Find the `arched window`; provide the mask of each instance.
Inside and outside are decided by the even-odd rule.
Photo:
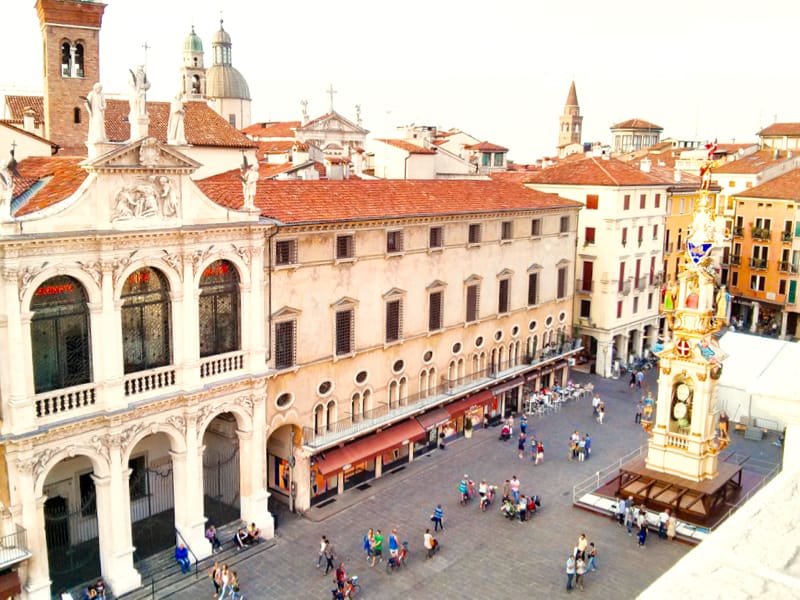
[[[404,375],[399,381],[399,398],[401,406],[407,406],[408,393],[407,384],[407,379]]]
[[[121,312],[124,368],[126,374],[168,365],[171,361],[171,328],[169,291],[166,279],[160,272],[148,267],[144,267],[129,275],[123,287],[121,297],[123,304]]]
[[[40,393],[91,382],[90,337],[87,300],[84,288],[77,280],[67,276],[58,276],[47,280],[35,290],[30,306],[33,316],[31,323],[31,337],[35,392]]]
[[[394,409],[398,406],[399,392],[398,387],[398,383],[395,381],[391,381],[388,387],[388,406],[390,410]]]
[[[336,406],[335,401],[332,400],[328,402],[326,409],[327,414],[326,415],[326,427],[328,431],[334,431],[335,419],[335,410]]]
[[[371,390],[368,389],[363,391],[362,396],[362,415],[367,414],[369,417],[369,412],[372,408],[372,403],[371,398],[372,394]]]
[[[240,320],[239,316],[240,306],[238,273],[233,264],[225,260],[217,260],[205,268],[200,280],[199,317],[199,334],[200,356],[204,357],[229,352],[240,349]]]
[[[84,49],[82,44],[78,43],[75,46],[75,51],[73,69],[72,76],[82,78],[84,77]]]
[[[361,420],[361,414],[362,410],[361,403],[361,394],[357,392],[352,395],[351,400],[351,422],[355,423]]]
[[[322,405],[318,405],[314,411],[314,432],[317,436],[323,431],[324,427],[324,408]]]
[[[61,77],[71,77],[71,65],[72,61],[71,52],[71,46],[68,41],[64,41],[61,45]]]

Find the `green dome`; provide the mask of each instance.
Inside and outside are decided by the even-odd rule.
[[[184,44],[184,52],[199,53],[203,53],[203,49],[202,42],[201,38],[196,34],[193,25],[191,32],[185,39]]]

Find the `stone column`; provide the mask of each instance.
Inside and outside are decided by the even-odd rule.
[[[117,597],[141,586],[141,576],[133,565],[133,553],[129,490],[128,483],[131,470],[122,467],[121,452],[118,446],[110,449],[111,468],[109,476],[103,477],[92,475],[96,492],[97,518],[101,570],[104,579]]]
[[[759,313],[760,305],[754,301],[753,304],[753,309],[751,319],[751,324],[749,330],[751,333],[755,333],[757,328]]]
[[[785,340],[787,330],[788,320],[788,312],[784,309],[781,313],[781,317],[780,338]]]
[[[240,507],[242,520],[248,523],[255,522],[261,530],[263,537],[267,539],[274,537],[274,524],[272,516],[268,509],[268,500],[270,495],[266,488],[266,454],[265,431],[264,427],[259,427],[249,431],[237,430],[240,449]],[[263,398],[260,403],[263,411]]]
[[[180,350],[176,357],[181,356],[185,367],[181,370],[184,384],[187,389],[197,389],[201,385],[199,369],[200,364],[199,349],[199,332],[197,323],[199,322],[199,288],[195,287],[195,268],[201,268],[198,262],[195,266],[194,259],[198,258],[189,253],[183,255],[183,290],[179,297],[176,297],[173,313],[176,323],[179,319],[181,324],[175,335],[176,345],[180,345]]]
[[[2,431],[20,433],[34,429],[35,419],[32,397],[34,393],[32,364],[29,357],[26,361],[24,347],[30,348],[30,321],[32,314],[28,312],[23,320],[18,292],[18,271],[11,269],[2,271],[3,283],[3,306],[5,314],[5,328],[7,338],[2,345],[4,357],[3,363],[0,367],[0,375],[3,379],[2,392],[6,399],[3,410]]]
[[[611,356],[611,342],[598,340],[597,341],[597,351],[595,359],[595,372],[602,377],[607,378],[611,376],[612,361]],[[540,386],[539,381],[537,380],[537,390]]]
[[[203,499],[204,495],[202,458],[204,449],[198,442],[196,418],[186,417],[186,452],[170,451],[173,464],[175,526],[198,560],[211,556],[211,546],[205,538],[205,521]]]
[[[628,344],[629,336],[626,334],[620,334],[615,336],[616,352],[616,358],[619,362],[620,365],[627,367],[628,365]]]
[[[44,507],[46,496],[37,496],[33,472],[37,461],[33,459],[17,459],[11,467],[16,471],[16,475],[10,474],[9,479],[16,482],[14,504],[11,510],[19,519],[19,523],[26,531],[27,547],[32,556],[20,565],[20,573],[23,586],[23,597],[27,600],[51,600],[50,587],[49,568],[45,528]]]
[[[295,510],[301,512],[309,509],[311,505],[311,486],[310,479],[311,475],[310,466],[310,459],[308,454],[295,449],[295,466],[293,470],[293,476],[296,486]]]

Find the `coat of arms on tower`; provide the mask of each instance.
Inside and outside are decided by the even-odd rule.
[[[142,141],[139,151],[139,161],[142,166],[149,167],[153,167],[160,161],[160,154],[158,148],[158,142],[153,138],[147,138]]]

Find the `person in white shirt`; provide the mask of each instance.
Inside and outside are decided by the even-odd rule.
[[[426,551],[426,559],[432,557],[435,550],[436,542],[429,529],[426,529],[424,535],[423,544]]]

